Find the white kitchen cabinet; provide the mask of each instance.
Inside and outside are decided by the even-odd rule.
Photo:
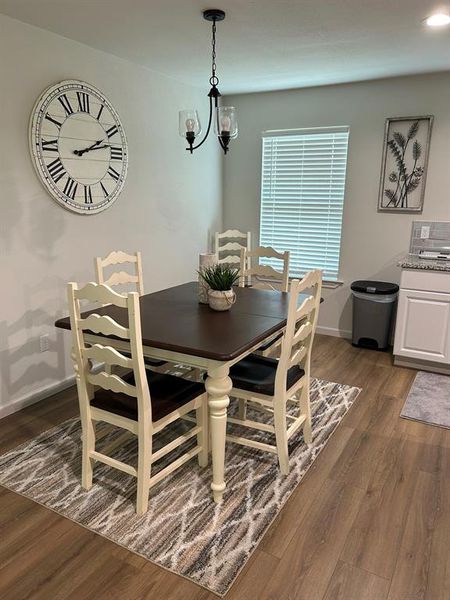
[[[400,288],[394,345],[395,363],[422,368],[446,372],[450,364],[450,273],[443,271],[410,270],[404,269],[402,273]],[[437,368],[433,369],[434,364]]]

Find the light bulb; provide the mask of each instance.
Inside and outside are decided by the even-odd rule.
[[[186,127],[186,131],[189,132],[194,132],[195,126],[195,120],[190,118],[189,118],[185,120]]]
[[[222,116],[221,121],[221,130],[229,132],[231,128],[231,121],[230,117],[225,115],[226,116]]]
[[[437,13],[428,17],[425,21],[426,24],[431,27],[439,27],[443,26],[448,25],[450,24],[450,16],[449,14],[441,13]]]

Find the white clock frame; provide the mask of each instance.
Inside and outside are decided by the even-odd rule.
[[[32,161],[39,179],[52,198],[60,205],[73,212],[86,215],[97,214],[112,205],[123,189],[128,169],[128,147],[126,135],[118,114],[108,99],[96,88],[90,84],[79,80],[64,80],[45,89],[36,102],[32,111],[29,126],[29,139]],[[49,113],[50,105],[55,112]],[[94,115],[89,111],[94,107]],[[60,135],[65,132],[73,135]]]

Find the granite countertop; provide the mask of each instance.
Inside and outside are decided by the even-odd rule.
[[[402,259],[398,262],[398,266],[407,269],[413,269],[426,270],[439,271],[450,272],[450,261],[442,260],[435,260],[423,259],[415,255],[408,254]]]

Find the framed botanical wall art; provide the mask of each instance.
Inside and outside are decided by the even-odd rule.
[[[419,117],[410,117],[388,118],[386,122],[383,152],[378,206],[378,210],[382,212],[422,212],[426,181],[428,162],[429,149],[433,120],[433,116],[423,116]]]

